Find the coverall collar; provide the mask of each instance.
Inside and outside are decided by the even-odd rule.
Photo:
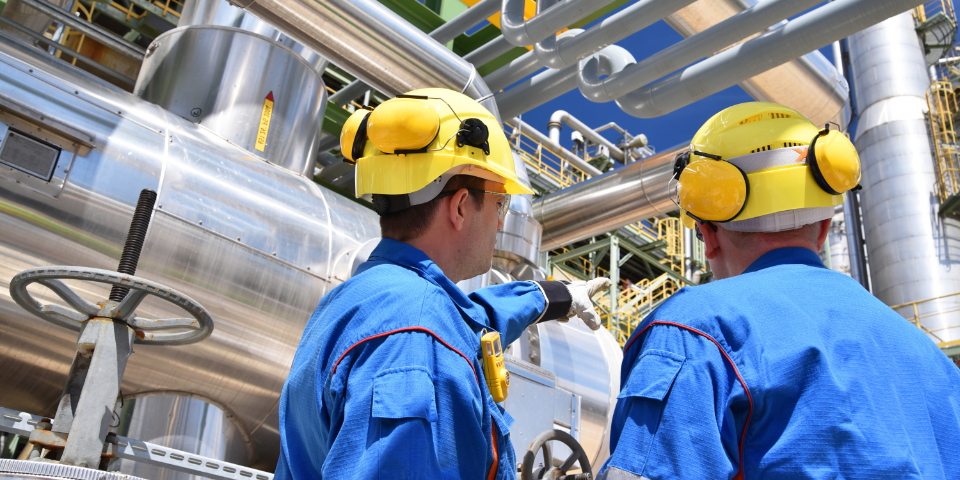
[[[442,270],[422,251],[408,244],[384,237],[371,253],[370,260],[383,260],[418,271],[423,278],[435,284],[445,291],[463,314],[464,318],[473,324],[474,330],[490,329],[491,327],[476,320],[478,318],[486,318],[479,306],[468,298],[464,292],[444,274]],[[366,269],[362,264],[358,269],[357,274]]]
[[[743,272],[744,274],[758,271],[767,268],[779,265],[790,264],[800,264],[814,267],[825,268],[820,258],[816,253],[809,249],[800,247],[787,247],[769,251],[756,260]]]

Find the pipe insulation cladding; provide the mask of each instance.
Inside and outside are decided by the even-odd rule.
[[[890,306],[954,293],[960,290],[960,220],[939,215],[937,197],[934,192],[936,176],[926,120],[926,91],[930,84],[923,52],[910,13],[904,13],[849,37],[852,78],[861,115],[854,140],[862,162],[862,174],[860,198],[873,294]],[[960,297],[955,296],[918,305],[921,324],[937,336],[932,339],[938,343],[960,340]],[[898,310],[901,314],[912,317],[915,313],[910,306]]]
[[[643,87],[619,98],[616,103],[628,114],[642,118],[652,118],[664,115],[789,61],[886,19],[922,3],[918,0],[839,0],[818,8],[758,37],[737,45],[655,84]]]
[[[231,4],[244,9],[280,30],[298,42],[322,55],[381,92],[390,96],[401,94],[420,88],[439,87],[460,91],[474,99],[488,97],[491,93],[477,72],[474,66],[375,0],[328,0],[321,2],[310,0],[230,0]],[[490,97],[481,103],[500,119],[496,104]]]

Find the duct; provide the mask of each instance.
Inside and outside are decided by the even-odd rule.
[[[614,144],[583,123],[578,119],[567,112],[559,109],[552,114],[549,123],[549,137],[555,148],[560,148],[560,137],[561,123],[564,123],[580,133],[588,140],[597,145],[601,145],[607,147],[612,157],[622,162],[624,159],[624,152]]]
[[[543,226],[542,250],[552,249],[618,229],[622,226],[676,210],[676,206],[670,198],[667,186],[673,174],[673,167],[676,154],[688,147],[684,145],[669,149],[656,155],[609,172],[603,175],[537,199],[533,206],[535,216]]]
[[[498,91],[509,86],[541,69],[543,66],[538,59],[533,51],[530,51],[513,60],[508,64],[485,76],[484,79],[492,91]],[[578,35],[584,31],[580,29],[569,29],[558,36],[562,38]]]
[[[568,0],[561,2],[557,0],[542,0],[537,3],[537,14],[528,20],[524,19],[525,0],[503,0],[501,15],[500,27],[503,37],[512,45],[525,47],[532,46],[543,39],[554,36],[556,32],[583,18],[613,2],[613,0]]]
[[[547,148],[571,164],[588,174],[594,177],[602,175],[600,171],[565,148],[556,148],[548,137],[531,126],[518,118],[509,118],[505,123],[520,129],[522,133],[526,135]]]
[[[312,176],[318,150],[317,146],[326,99],[326,92],[321,78],[303,58],[291,50],[265,38],[234,27],[192,25],[173,29],[159,36],[152,44],[141,68],[135,91],[137,95],[209,130],[233,144],[271,163],[305,176]],[[263,124],[261,115],[269,101],[271,114],[269,124]]]
[[[614,100],[636,89],[704,58],[769,26],[819,4],[821,0],[767,0],[726,19],[647,58],[636,64],[608,74],[607,78],[602,79],[594,72],[587,76],[585,71],[586,82],[581,82],[581,90],[588,99],[595,102],[606,102]]]
[[[655,84],[640,88],[618,99],[617,103],[626,113],[642,118],[652,118],[666,114],[786,62],[921,3],[917,0],[850,0],[833,2],[795,19],[776,29],[724,51],[704,61]],[[838,73],[831,68],[834,77]]]
[[[375,0],[333,0],[322,3],[310,0],[230,0],[232,4],[242,8],[277,28],[295,40],[324,56],[381,92],[391,96],[426,87],[441,87],[459,91],[475,99],[488,97],[490,93],[473,66]],[[499,119],[495,101],[488,98],[481,103]]]
[[[608,17],[576,38],[559,38],[551,34],[535,45],[534,52],[542,64],[550,68],[563,68],[573,64],[606,46],[611,45],[650,25],[683,7],[694,2],[696,0],[677,0],[673,1],[653,0],[641,0],[617,13]]]
[[[863,226],[869,257],[870,280],[873,294],[889,306],[960,292],[960,222],[953,218],[939,216],[934,189],[936,178],[925,114],[925,92],[929,85],[924,57],[909,11],[849,37],[852,78],[860,112],[855,141],[862,163],[862,189],[860,196]],[[921,325],[935,333],[937,342],[960,341],[960,314],[953,310],[960,308],[956,297],[923,303],[917,307]],[[909,306],[900,310],[901,314],[912,317],[915,313]]]

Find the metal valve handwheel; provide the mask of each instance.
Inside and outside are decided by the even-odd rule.
[[[125,323],[136,332],[136,343],[159,345],[183,345],[198,342],[209,336],[213,330],[213,320],[201,305],[184,294],[163,285],[138,277],[107,270],[69,266],[52,266],[34,268],[22,271],[13,278],[10,285],[11,296],[22,308],[47,321],[78,332],[87,320],[96,317],[108,318]],[[129,291],[121,302],[110,301],[94,304],[82,298],[60,279],[80,280],[126,287]],[[193,318],[147,319],[133,315],[137,307],[149,295],[158,297],[182,308],[191,314]],[[28,285],[38,283],[50,289],[73,309],[51,304],[40,304],[27,290]],[[163,333],[163,330],[188,329],[185,331]]]
[[[547,430],[534,439],[524,457],[521,469],[521,480],[537,480],[541,479],[560,480],[589,480],[593,478],[592,471],[587,455],[580,444],[568,433],[561,430]],[[549,445],[549,441],[559,441],[568,447],[572,452],[559,467],[554,467],[552,451]],[[543,467],[534,472],[534,464],[537,454],[541,449],[543,453]],[[581,474],[569,474],[565,473],[572,467],[575,462],[579,462]]]

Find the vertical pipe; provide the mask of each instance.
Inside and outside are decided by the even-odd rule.
[[[935,174],[925,113],[926,108],[925,93],[930,83],[924,58],[911,15],[908,11],[848,37],[857,105],[860,112],[855,141],[863,166],[861,200],[862,217],[870,263],[870,277],[874,294],[887,304],[899,304],[931,298],[960,291],[960,221],[939,217],[939,203],[934,193]],[[920,315],[930,315],[920,321],[927,329],[940,331],[938,342],[960,339],[960,328],[940,330],[960,323],[960,313],[942,313],[960,307],[955,297],[921,304]]]

